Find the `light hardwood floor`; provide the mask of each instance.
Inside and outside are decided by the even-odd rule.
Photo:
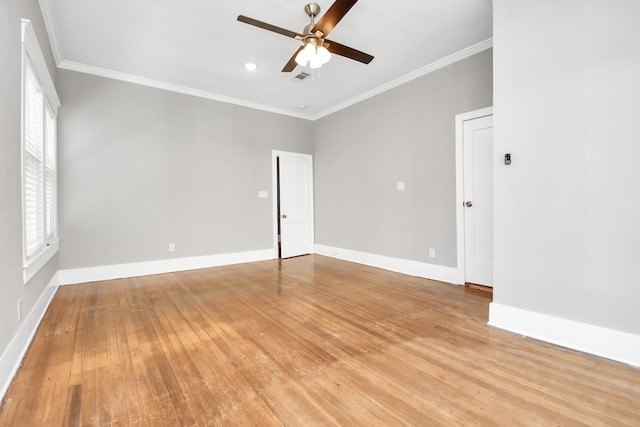
[[[392,426],[397,425],[492,426],[640,426],[640,369],[528,339],[486,325],[490,297],[486,293],[317,256],[298,258],[70,286],[60,287],[0,408],[0,426],[112,426],[299,425]]]

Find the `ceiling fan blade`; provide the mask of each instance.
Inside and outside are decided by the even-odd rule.
[[[329,51],[334,54],[338,55],[358,61],[365,64],[369,64],[374,58],[374,57],[368,54],[333,41],[329,40],[324,41],[329,45],[325,45]]]
[[[289,37],[294,38],[300,38],[303,36],[295,32],[279,27],[241,15],[240,14],[237,18],[238,21],[261,28],[270,31]]]
[[[323,16],[320,19],[315,25],[311,32],[314,33],[318,30],[322,31],[323,37],[327,37],[337,24],[341,20],[357,1],[358,0],[336,0]]]
[[[282,70],[282,72],[290,72],[294,70],[297,64],[295,60],[298,54],[304,47],[305,46],[300,46],[293,55]]]

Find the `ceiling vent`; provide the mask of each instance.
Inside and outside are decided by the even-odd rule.
[[[303,81],[309,77],[310,77],[310,74],[305,72],[301,72],[293,77],[291,80],[300,82]]]

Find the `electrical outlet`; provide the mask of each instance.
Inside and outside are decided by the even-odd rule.
[[[430,248],[429,251],[429,257],[432,258],[436,258],[436,252],[434,248]]]
[[[18,313],[18,320],[21,320],[22,318],[22,300],[18,300],[17,315]]]
[[[168,246],[168,252],[175,252],[175,243],[169,243]]]

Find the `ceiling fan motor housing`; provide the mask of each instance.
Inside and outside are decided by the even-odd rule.
[[[305,6],[305,11],[309,17],[313,18],[319,15],[320,11],[321,10],[319,5],[315,3],[310,3]]]

